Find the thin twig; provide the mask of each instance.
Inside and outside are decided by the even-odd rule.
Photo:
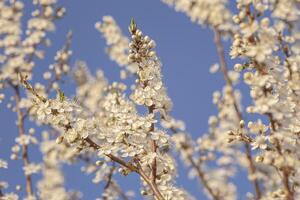
[[[109,176],[114,174],[112,174],[110,173],[108,178],[106,179],[111,179],[110,182],[109,180],[104,188],[108,187],[107,186],[108,185],[112,187],[113,187],[113,189],[119,194],[119,198],[120,197],[124,200],[129,200],[129,199],[126,195],[119,187],[115,182],[113,179],[114,178]],[[90,158],[89,157],[85,157],[81,155],[78,155],[78,158],[83,161],[89,164],[90,163],[92,162]],[[113,167],[115,167],[114,165]]]
[[[221,69],[222,72],[227,85],[228,85],[233,88],[232,82],[229,76],[228,75],[228,71],[226,62],[225,57],[224,48],[221,39],[221,32],[215,27],[214,26],[213,30],[215,34],[215,38],[214,40],[217,50],[219,58]],[[254,174],[256,172],[256,168],[252,158],[250,145],[247,143],[245,143],[246,158],[247,158],[249,165],[249,170],[250,174]],[[239,120],[240,122],[243,118],[242,115],[240,111],[236,100],[232,89],[229,94],[232,96],[234,109]],[[258,182],[255,178],[252,182],[254,186],[256,194],[256,199],[260,199],[261,197],[261,190]]]
[[[107,178],[107,182],[105,186],[104,185],[103,194],[105,194],[105,191],[109,189],[109,188],[112,184],[113,182],[112,177],[113,179],[113,175],[115,168],[115,166],[112,166],[110,169],[110,171]],[[103,196],[103,200],[107,200],[108,199],[107,196],[101,195]]]
[[[129,199],[126,195],[114,181],[113,180],[111,186],[113,187],[116,192],[118,192],[119,196],[124,200],[129,200]]]
[[[143,167],[139,167],[139,169],[137,173],[138,173],[149,186],[153,192],[154,196],[158,199],[156,200],[164,200],[164,198],[158,189],[156,184],[147,176],[142,168]]]
[[[17,113],[17,125],[19,133],[19,136],[21,136],[25,135],[24,124],[24,116],[19,105],[21,100],[19,88],[20,87],[16,86],[11,85],[13,88],[15,92],[16,111]],[[22,144],[22,157],[23,163],[25,167],[29,165],[30,164],[28,152],[28,147],[26,144]],[[32,180],[30,175],[25,175],[26,181],[26,191],[28,196],[32,196],[33,195]]]
[[[207,190],[209,194],[210,194],[213,199],[214,200],[221,200],[219,196],[216,194],[215,193],[211,187],[209,185],[206,179],[205,180],[205,175],[200,166],[195,163],[192,157],[193,156],[188,156],[188,159],[192,166],[196,171],[203,185]]]
[[[283,168],[278,170],[282,171],[282,176],[281,176],[284,187],[287,193],[287,200],[294,200],[294,193],[291,188],[289,182],[290,171],[288,167],[283,167]],[[280,143],[276,137],[275,140],[275,148],[277,152],[280,156],[284,157]],[[276,122],[273,117],[273,115],[269,113],[267,115],[271,124],[272,130],[275,131],[276,131],[276,125],[275,127]]]
[[[141,166],[138,167],[119,158],[111,154],[104,154],[112,160],[116,162],[125,167],[131,171],[135,172],[140,175],[143,179],[148,185],[151,189],[154,195],[157,199],[158,200],[164,200],[164,198],[158,189],[156,184],[153,183],[150,178],[146,175]],[[97,150],[100,149],[100,146],[94,142],[88,137],[83,140],[86,142],[92,147]]]
[[[208,183],[206,179],[205,180],[205,175],[203,171],[199,165],[195,162],[191,155],[188,155],[188,159],[191,164],[191,165],[196,171],[200,180],[204,187],[208,192],[212,198],[214,200],[220,200],[220,198],[214,191]],[[170,127],[169,129],[174,133],[172,134],[177,134],[178,132],[176,128],[174,127]],[[184,149],[185,144],[181,143]]]
[[[152,164],[151,168],[152,166],[152,180],[153,184],[156,184],[157,172],[157,165],[156,156],[153,160]],[[151,140],[152,150],[153,153],[156,153],[157,147],[155,140]],[[149,114],[154,114],[154,108],[155,108],[153,104],[152,106],[148,107],[148,110]],[[152,123],[150,129],[149,133],[150,132],[154,131],[154,123]]]

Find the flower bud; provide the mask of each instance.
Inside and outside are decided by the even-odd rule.
[[[145,36],[144,39],[145,42],[149,42],[150,40],[149,36]]]
[[[130,22],[129,30],[131,34],[135,34],[136,30],[137,30],[137,26],[134,19],[132,18]]]
[[[156,45],[154,40],[152,40],[148,43],[148,47],[151,48],[155,48]]]
[[[255,161],[258,162],[263,162],[264,158],[263,156],[256,156]]]
[[[241,120],[239,123],[240,128],[244,128],[245,124],[244,120]]]
[[[100,160],[96,161],[95,165],[96,164],[98,166],[100,166],[104,164],[104,162],[102,161],[98,161]]]
[[[149,57],[155,56],[155,52],[154,51],[150,51],[148,54]]]
[[[61,144],[63,142],[64,138],[63,136],[59,136],[56,140],[57,145],[58,144]]]

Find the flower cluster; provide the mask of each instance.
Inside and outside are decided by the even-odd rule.
[[[134,89],[133,93],[131,95],[131,99],[138,105],[143,105],[147,107],[153,107],[156,109],[162,109],[167,111],[171,109],[172,103],[169,97],[168,97],[161,78],[161,66],[160,62],[154,50],[152,49],[156,46],[154,40],[150,39],[149,36],[144,36],[141,31],[137,29],[135,23],[132,21],[130,29],[132,36],[132,41],[129,45],[130,49],[128,58],[130,62],[137,63],[139,69],[137,73],[138,77],[137,81],[138,85]]]
[[[66,139],[70,144],[80,142],[80,138],[86,138],[90,135],[92,135],[96,133],[98,129],[97,121],[94,119],[90,119],[88,120],[80,117],[81,111],[80,106],[76,104],[76,102],[66,99],[64,95],[61,91],[55,99],[51,99],[44,101],[38,100],[36,105],[37,109],[37,120],[42,123],[49,124],[59,131],[64,132],[64,137],[60,140]]]

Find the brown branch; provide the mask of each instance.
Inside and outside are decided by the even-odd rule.
[[[19,87],[11,85],[13,88],[15,92],[16,111],[17,113],[17,127],[19,132],[19,136],[25,135],[24,124],[24,115],[21,110],[20,105],[21,98],[20,95]],[[22,158],[24,166],[28,166],[30,164],[28,152],[28,146],[26,145],[22,145]],[[30,175],[25,175],[26,181],[26,191],[28,196],[32,196],[33,195],[32,180]]]
[[[224,49],[221,39],[221,33],[215,26],[213,29],[215,35],[215,39],[214,40],[219,58],[221,69],[222,72],[227,85],[231,87],[233,87],[232,82],[229,77],[228,74],[227,64],[226,63]],[[252,175],[256,172],[256,168],[252,158],[251,151],[249,144],[245,143],[246,156],[249,166],[249,171]],[[240,122],[243,118],[242,115],[240,111],[236,100],[232,89],[229,94],[232,96],[234,109],[239,120]],[[254,186],[256,194],[256,199],[260,199],[261,197],[261,190],[258,182],[255,178],[252,182]]]
[[[286,169],[288,168],[284,168],[283,171],[283,179],[284,187],[287,192],[287,200],[294,200],[294,193],[291,189],[289,183],[289,174],[290,174],[289,170]]]
[[[194,161],[191,155],[188,155],[188,159],[191,164],[191,165],[196,171],[200,179],[200,180],[204,187],[206,189],[213,199],[214,200],[220,200],[220,197],[216,194],[215,194],[213,190],[210,186],[205,178],[205,175],[200,166],[196,163]],[[177,134],[178,132],[176,128],[172,126],[172,127],[168,128],[174,133],[172,134]],[[186,144],[182,143],[181,144],[182,148],[187,147]]]
[[[109,188],[109,187],[112,182],[113,173],[115,169],[115,168],[113,165],[110,170],[110,174],[109,172],[107,183],[104,188],[105,189]]]
[[[118,187],[114,181],[113,180],[111,186],[113,187],[116,192],[118,192],[119,196],[124,200],[129,200],[129,199],[123,191]]]
[[[189,154],[188,159],[190,162],[192,166],[196,171],[203,185],[207,190],[209,194],[210,194],[213,199],[214,200],[221,200],[219,196],[216,194],[215,193],[211,187],[209,185],[206,179],[205,180],[205,175],[200,166],[195,163],[192,157],[192,155],[191,157]]]
[[[143,179],[148,185],[151,189],[154,195],[157,199],[158,200],[164,200],[164,198],[158,189],[156,184],[153,183],[150,178],[146,175],[141,166],[138,166],[138,167],[119,158],[111,154],[104,154],[112,160],[121,165],[125,167],[131,171],[135,172],[140,175]],[[93,148],[98,150],[99,148],[100,150],[100,146],[94,142],[88,137],[83,140],[86,142]]]
[[[120,197],[124,200],[129,200],[129,199],[126,195],[119,187],[115,182],[113,179],[111,179],[109,185],[109,186],[113,188],[113,190],[117,192],[119,196]],[[105,199],[106,199],[106,197],[102,198]]]
[[[107,178],[107,182],[105,186],[104,187],[103,193],[105,193],[105,191],[109,189],[109,188],[112,184],[113,182],[112,177],[113,179],[113,175],[115,168],[115,166],[112,166],[110,169],[110,171]],[[102,195],[103,196],[103,200],[107,200],[108,198],[106,196]]]
[[[158,200],[164,200],[164,198],[158,189],[156,184],[146,175],[142,168],[143,167],[139,167],[139,171],[137,172],[149,186],[152,190],[154,194],[154,195],[157,199]]]
[[[278,170],[282,171],[282,176],[281,176],[284,187],[287,193],[287,200],[294,200],[294,193],[290,187],[289,181],[289,177],[290,173],[289,167],[282,167],[282,168]],[[280,143],[276,137],[275,139],[275,149],[280,156],[284,157]],[[274,119],[272,114],[270,113],[265,114],[267,115],[271,124],[272,130],[275,131],[276,131],[276,125],[275,127],[276,121]]]
[[[30,85],[26,79],[28,77],[23,77],[21,73],[19,73],[19,76],[21,84],[32,94],[36,97],[41,101],[45,103],[48,100],[44,97],[39,95],[32,86],[33,85]]]
[[[154,158],[152,164],[152,180],[153,184],[156,184],[157,172],[157,163],[156,158]],[[156,153],[157,147],[155,140],[151,140],[152,152],[155,153]],[[153,104],[152,106],[148,107],[148,110],[149,114],[154,114],[154,108],[155,108]],[[154,123],[152,123],[150,129],[149,133],[150,132],[154,131]]]
[[[108,178],[107,177],[108,181],[105,187],[103,188],[107,187],[107,185],[111,186],[119,195],[119,197],[120,197],[124,200],[129,200],[129,199],[124,192],[120,189],[118,185],[114,182],[113,177],[112,177],[109,176],[112,175],[114,174],[110,173]],[[83,161],[89,164],[92,162],[90,158],[89,157],[85,157],[80,154],[79,156],[78,154],[78,158]],[[111,178],[110,182],[109,180]],[[115,167],[114,165],[113,167]]]
[[[46,94],[48,94],[52,88],[55,82],[61,80],[61,74],[57,74],[55,68],[55,66],[52,71],[53,71],[54,75],[53,79],[49,81],[47,86],[46,89]],[[67,34],[65,43],[61,50],[58,51],[63,51],[68,53],[71,47],[71,43],[73,35],[71,31],[70,30]],[[62,60],[64,61],[58,60],[58,64],[62,71],[63,71],[63,66],[65,65],[69,65],[70,58],[66,60]]]

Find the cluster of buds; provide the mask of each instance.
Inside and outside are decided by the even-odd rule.
[[[152,40],[147,36],[143,36],[143,33],[139,30],[138,30],[135,22],[132,18],[131,23],[129,29],[129,30],[132,35],[132,41],[129,45],[130,49],[128,58],[129,62],[137,62],[137,63],[141,62],[143,58],[147,58],[155,56],[155,51],[152,51],[153,48],[155,48],[155,44],[154,40]]]

